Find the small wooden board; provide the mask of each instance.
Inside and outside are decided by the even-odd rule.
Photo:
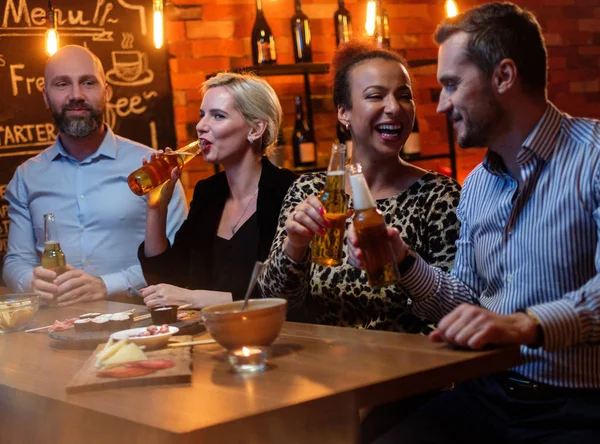
[[[162,369],[148,375],[129,378],[109,378],[95,376],[98,370],[95,366],[96,354],[103,349],[105,344],[98,346],[94,352],[85,362],[83,366],[75,375],[66,387],[67,393],[76,393],[99,390],[127,387],[180,383],[191,383],[192,373],[192,364],[191,347],[187,347],[169,348],[151,351],[145,351],[146,356],[150,359],[166,359],[175,362],[176,366],[166,369]],[[187,341],[191,340],[192,336],[179,336],[177,340]]]
[[[73,328],[66,330],[49,332],[48,336],[55,341],[50,344],[52,348],[67,349],[94,349],[100,344],[107,342],[110,336],[114,331],[105,330],[99,331],[78,332]],[[198,311],[193,316],[184,320],[169,324],[180,329],[177,335],[195,335],[204,331],[205,329],[200,316],[200,312]],[[145,320],[133,323],[130,328],[145,327],[153,324],[151,319],[145,319]]]

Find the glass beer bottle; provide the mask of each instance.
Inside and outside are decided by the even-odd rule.
[[[340,264],[342,257],[342,253],[344,242],[344,237],[347,215],[348,197],[345,192],[344,186],[345,170],[346,146],[343,144],[334,144],[333,147],[326,178],[325,188],[319,197],[325,210],[324,218],[332,225],[326,231],[324,235],[317,233],[312,241],[311,250],[312,261],[317,264],[325,266],[335,266]]]
[[[387,235],[385,221],[380,211],[376,208],[376,204],[371,194],[360,164],[349,165],[348,169],[355,211],[353,221],[360,248],[363,252],[365,268],[370,286],[377,288],[396,283],[400,277],[389,239]]]
[[[129,187],[134,194],[141,196],[146,194],[170,179],[173,168],[178,167],[182,168],[187,163],[191,160],[201,151],[200,146],[200,142],[197,140],[175,151],[158,155],[152,160],[130,174],[127,180]]]
[[[60,274],[66,271],[66,259],[58,241],[57,230],[54,215],[53,213],[44,214],[44,251],[41,257],[41,263],[42,267],[53,270],[58,274]]]

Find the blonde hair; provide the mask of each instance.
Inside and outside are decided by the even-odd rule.
[[[203,94],[209,89],[217,87],[224,87],[230,92],[235,101],[235,107],[252,127],[256,129],[256,121],[266,121],[266,128],[262,136],[260,149],[263,154],[275,146],[279,128],[283,115],[280,102],[273,88],[263,79],[251,73],[240,73],[222,72],[204,82],[201,89]]]

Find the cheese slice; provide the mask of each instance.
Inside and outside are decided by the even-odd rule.
[[[112,356],[116,353],[123,347],[128,344],[129,341],[125,338],[117,342],[110,338],[106,345],[105,345],[104,349],[99,352],[96,357],[96,367],[99,368],[102,366],[102,362],[106,359]]]
[[[134,343],[129,343],[122,347],[113,355],[107,358],[102,360],[102,368],[106,369],[120,365],[127,362],[131,362],[147,360],[147,358],[143,351]]]

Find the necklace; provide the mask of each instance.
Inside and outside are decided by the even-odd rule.
[[[254,199],[257,195],[259,190],[257,189],[252,195],[245,206],[243,211],[237,220],[234,224],[231,224],[228,216],[228,220],[231,230],[231,234],[234,235],[237,229],[240,222],[246,213],[248,209],[250,204]]]

